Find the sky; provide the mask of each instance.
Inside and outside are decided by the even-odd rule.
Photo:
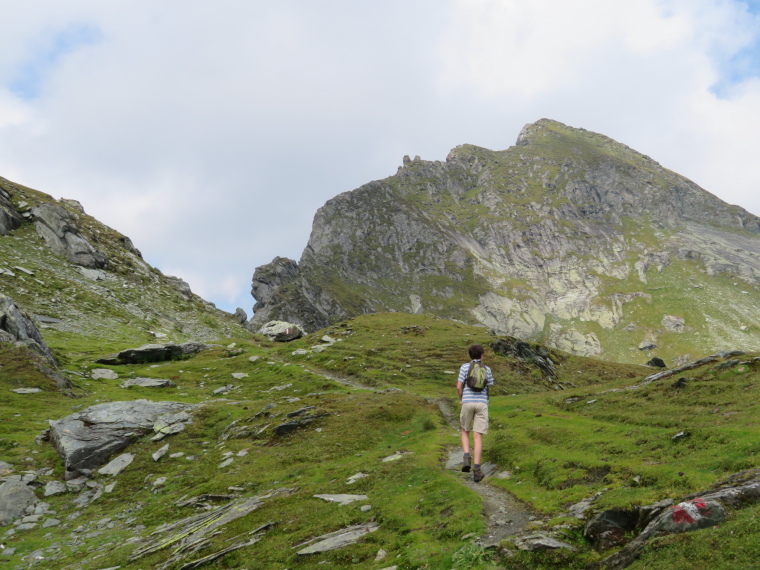
[[[298,260],[308,240],[315,211],[331,197],[394,174],[405,155],[443,161],[451,148],[466,143],[501,151],[513,145],[522,126],[545,117],[607,135],[649,156],[726,201],[760,216],[760,0],[385,0],[379,3],[350,0],[108,0],[0,0],[0,176],[58,197],[79,200],[89,214],[131,238],[149,264],[187,281],[195,292],[228,312],[240,307],[252,316],[251,277],[255,268],[281,256]]]

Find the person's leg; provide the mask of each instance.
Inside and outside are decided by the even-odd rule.
[[[473,450],[473,454],[474,464],[478,466],[481,464],[482,450],[482,440],[483,434],[473,430],[473,439],[474,443]]]
[[[469,441],[469,432],[463,429],[461,431],[461,439],[462,443],[463,455],[462,472],[469,472],[471,468],[471,463]]]

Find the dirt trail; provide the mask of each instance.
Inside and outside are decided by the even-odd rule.
[[[489,484],[489,480],[496,478],[509,478],[509,472],[499,472],[493,463],[484,463],[481,468],[486,476],[480,483],[475,483],[472,478],[472,473],[461,473],[463,451],[461,447],[457,447],[450,450],[445,469],[457,472],[463,485],[479,494],[483,501],[483,512],[487,531],[478,541],[484,546],[495,545],[506,538],[524,530],[533,518],[531,511],[508,492],[500,488]],[[445,398],[431,401],[438,405],[442,415],[449,426],[458,431],[459,423]]]
[[[489,479],[509,477],[509,472],[499,472],[494,464],[486,463],[481,466],[486,477],[479,483],[473,482],[472,473],[461,472],[463,450],[460,446],[450,450],[445,469],[457,472],[461,483],[481,496],[483,503],[483,511],[486,533],[479,538],[478,542],[485,547],[495,545],[508,537],[523,531],[534,517],[530,510],[505,490],[489,484]],[[427,401],[437,405],[445,421],[452,429],[459,430],[458,416],[452,411],[448,401],[444,398],[432,399],[428,398]],[[323,370],[310,369],[310,371],[343,385],[358,389],[380,392],[385,391],[369,387]]]

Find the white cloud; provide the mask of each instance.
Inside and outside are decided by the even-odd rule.
[[[442,160],[451,147],[467,142],[501,150],[512,144],[524,123],[547,117],[608,135],[647,154],[727,200],[760,214],[759,175],[751,168],[759,151],[760,98],[751,55],[760,35],[757,17],[740,0],[646,0],[624,3],[601,0],[428,0],[358,3],[345,0],[222,1],[100,2],[95,0],[0,2],[5,17],[0,22],[0,175],[55,195],[79,199],[89,213],[131,237],[150,263],[187,280],[196,291],[230,311],[240,305],[250,312],[249,279],[255,267],[279,255],[298,258],[307,240],[314,213],[329,197],[394,173],[404,154]],[[44,60],[36,69],[34,92],[17,88],[25,66]],[[50,52],[67,30],[85,30],[84,40]]]

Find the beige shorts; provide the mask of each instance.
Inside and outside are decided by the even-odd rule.
[[[487,434],[488,428],[488,405],[484,403],[463,403],[460,415],[460,421],[461,429],[468,432],[473,431],[483,434]]]

